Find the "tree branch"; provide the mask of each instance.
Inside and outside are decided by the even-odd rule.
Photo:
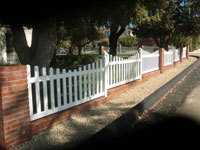
[[[125,30],[125,28],[123,27],[121,27],[117,34],[118,37],[122,35]]]

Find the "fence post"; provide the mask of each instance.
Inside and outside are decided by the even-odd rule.
[[[119,44],[119,53],[122,54],[121,49],[122,49],[121,44]]]
[[[183,45],[181,45],[180,50],[180,61],[182,64],[183,58]]]
[[[104,46],[99,46],[99,55],[102,55],[104,52]]]
[[[109,96],[108,95],[108,83],[109,83],[108,79],[109,75],[108,76],[109,72],[109,67],[108,69],[109,65],[109,56],[105,50],[103,54],[104,62],[104,89],[105,97]]]
[[[186,58],[189,59],[189,43],[186,47]]]
[[[142,51],[144,47],[143,46],[139,48],[139,57],[138,62],[139,60],[138,65],[140,61],[139,69],[141,69],[139,71],[140,75],[139,73],[141,81],[142,79]]]
[[[160,73],[163,73],[164,71],[164,48],[160,48],[159,53],[160,54],[159,59],[159,65]]]

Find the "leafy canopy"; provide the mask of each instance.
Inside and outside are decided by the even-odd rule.
[[[134,31],[137,36],[141,38],[153,38],[156,43],[159,47],[165,47],[170,43],[171,39],[182,37],[187,37],[195,34],[199,34],[200,28],[198,23],[200,18],[199,11],[199,6],[199,2],[196,0],[164,0],[166,1],[160,0],[156,0],[152,1],[144,1],[143,5],[137,8],[137,20],[135,20],[134,25]]]

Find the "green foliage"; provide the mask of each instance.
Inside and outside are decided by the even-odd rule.
[[[120,44],[123,46],[129,47],[134,46],[135,46],[139,43],[138,42],[136,38],[137,37],[125,36],[124,37],[120,37],[119,40]]]
[[[102,35],[100,34],[95,26],[95,22],[88,16],[78,15],[80,16],[66,16],[63,18],[64,22],[60,24],[60,26],[59,31],[63,34],[60,34],[60,40],[67,40],[67,39],[71,41],[71,45],[74,46],[83,47],[87,44],[92,42],[96,40],[98,40],[102,38]]]
[[[117,0],[113,1],[94,1],[93,3],[93,7],[90,9],[92,17],[97,20],[97,25],[100,26],[104,26],[108,28],[110,28],[112,25],[114,28],[118,28],[119,26],[123,27],[127,26],[130,22],[131,18],[134,18],[136,4],[138,3],[138,0]]]
[[[100,41],[100,45],[107,47],[109,46],[109,42],[108,38],[105,38]]]
[[[51,63],[51,67],[58,68],[73,69],[78,67],[84,65],[90,64],[99,60],[103,56],[99,55],[84,55],[80,56],[76,55],[69,56],[71,55],[68,55],[64,56],[56,56],[52,59]]]
[[[198,37],[193,37],[192,40],[192,44],[191,42],[192,47],[191,51],[193,51],[199,49],[200,49],[200,36],[196,36]]]
[[[139,7],[136,10],[137,19],[133,22],[134,26],[134,31],[137,36],[137,37],[144,38],[153,38],[157,45],[157,46],[161,47],[165,47],[169,44],[172,39],[176,39],[176,44],[177,43],[180,44],[185,44],[185,42],[188,43],[183,39],[187,39],[188,36],[192,36],[197,35],[200,33],[200,26],[198,22],[200,21],[200,14],[199,7],[200,2],[197,0],[182,0],[178,1],[174,0],[156,0],[152,1],[144,0],[144,4]],[[180,38],[178,42],[177,40],[178,38]]]
[[[175,2],[174,4],[173,0],[165,0],[167,1],[156,0],[156,4],[155,2],[150,2],[144,6],[142,6],[136,11],[138,11],[137,14],[139,18],[135,24],[134,29],[134,31],[137,36],[137,37],[144,38],[153,38],[157,45],[157,46],[162,47],[166,47],[164,46],[168,45],[169,40],[173,35],[175,28],[175,21],[173,13],[175,8]],[[141,17],[142,15],[142,19]]]
[[[186,37],[185,37],[181,35],[177,36],[172,37],[170,43],[173,45],[177,46],[181,46],[181,45],[185,46],[189,44],[191,44],[191,37],[190,36]]]

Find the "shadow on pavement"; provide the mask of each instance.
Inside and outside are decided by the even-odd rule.
[[[136,125],[136,127],[128,128],[130,129],[122,129],[127,131],[122,133],[124,134],[114,134],[114,136],[110,135],[107,138],[108,132],[103,134],[104,131],[101,131],[90,138],[75,148],[78,149],[86,149],[113,148],[125,148],[129,149],[134,146],[142,148],[160,148],[162,149],[168,147],[190,146],[189,147],[197,146],[199,142],[200,136],[200,125],[188,118],[180,116],[173,117],[169,117],[158,114],[153,114],[157,116],[154,117],[162,118],[166,118],[164,119],[160,119],[160,121],[156,122],[141,122]],[[115,130],[115,132],[120,132],[120,130]],[[162,145],[165,147],[160,147]]]

